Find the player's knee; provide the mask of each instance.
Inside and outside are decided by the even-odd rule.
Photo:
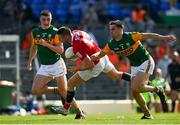
[[[145,89],[145,85],[143,84],[139,84],[139,86],[138,87],[140,92],[143,92]]]
[[[144,85],[144,84],[139,83],[135,82],[133,83],[132,84],[132,90],[136,92],[140,92],[144,91],[145,86]]]
[[[133,87],[132,90],[133,93],[139,93],[140,91],[138,87]]]
[[[136,92],[134,93],[139,92],[139,88],[138,84],[134,83],[131,84],[132,88],[132,92]]]
[[[68,87],[69,92],[70,91],[74,91],[76,87],[77,86],[72,85],[74,84],[69,84]]]
[[[120,73],[116,73],[114,76],[115,79],[118,80],[122,79],[122,74]]]
[[[109,77],[111,77],[117,80],[120,80],[122,74],[118,71],[114,70],[112,70],[107,74],[111,76]]]

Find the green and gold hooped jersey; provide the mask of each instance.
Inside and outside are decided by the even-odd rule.
[[[149,52],[143,47],[140,41],[142,39],[142,35],[141,33],[129,32],[124,32],[121,40],[117,41],[113,39],[107,44],[106,45],[103,50],[106,54],[107,53],[111,50],[112,50],[121,55],[122,56],[126,56],[130,61],[132,66],[137,66],[141,65],[144,61],[148,60],[150,56]]]
[[[49,65],[53,64],[59,60],[61,56],[57,53],[53,51],[48,48],[41,45],[37,44],[39,40],[40,39],[42,38],[49,42],[50,44],[54,45],[60,42],[60,41],[57,34],[56,34],[58,29],[52,26],[49,27],[49,28],[45,30],[40,27],[34,28],[32,31],[32,44],[35,44],[37,46],[37,50],[38,58],[41,64],[45,65]]]

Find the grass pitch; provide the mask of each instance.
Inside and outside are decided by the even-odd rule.
[[[180,114],[176,113],[164,113],[153,114],[154,118],[153,120],[140,120],[142,114],[138,114],[134,113],[135,114],[97,114],[95,115],[91,114],[87,114],[87,115],[86,119],[82,120],[76,120],[74,119],[75,115],[61,116],[63,115],[42,115],[24,116],[0,116],[0,124],[52,124],[50,125],[55,124],[180,124]]]

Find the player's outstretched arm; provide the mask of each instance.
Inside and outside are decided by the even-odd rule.
[[[88,55],[83,59],[83,60],[80,67],[79,66],[78,71],[88,70],[93,68],[94,67],[94,63]]]
[[[158,39],[166,41],[164,42],[169,42],[177,40],[175,39],[177,38],[173,35],[162,35],[155,33],[142,33],[142,39]]]
[[[92,69],[94,67],[94,63],[88,55],[83,59],[83,60],[80,66],[81,67],[79,67],[74,66],[68,67],[68,71],[73,73],[78,71],[82,71]]]
[[[93,61],[98,60],[106,55],[106,54],[102,49],[101,51],[96,53],[91,56],[91,58]]]

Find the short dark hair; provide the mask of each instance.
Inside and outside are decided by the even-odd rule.
[[[116,25],[118,27],[123,28],[124,27],[123,23],[119,20],[112,20],[114,21],[110,21],[109,24],[110,25]]]
[[[63,26],[59,28],[57,32],[58,35],[70,35],[71,33],[71,29],[69,27]]]
[[[42,10],[40,14],[42,16],[52,16],[51,12],[48,10]]]

